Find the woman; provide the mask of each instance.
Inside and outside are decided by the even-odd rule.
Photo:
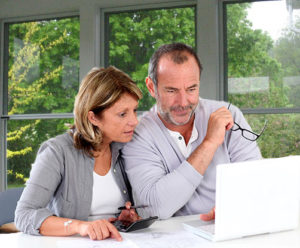
[[[140,218],[130,207],[129,197],[120,166],[119,152],[123,144],[131,140],[134,129],[138,123],[136,113],[139,99],[143,96],[141,92],[128,75],[113,67],[109,67],[105,69],[92,69],[83,80],[75,100],[74,109],[74,125],[69,132],[58,136],[43,143],[39,150],[24,191],[17,205],[15,216],[15,222],[18,229],[29,234],[56,236],[66,236],[77,234],[99,240],[111,237],[121,241],[121,236],[115,227],[106,219],[119,213],[118,208],[126,203],[127,210],[123,210],[118,218],[128,221],[134,221]]]

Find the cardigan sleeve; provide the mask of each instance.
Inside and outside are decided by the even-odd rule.
[[[159,140],[158,142],[154,142],[149,125],[140,123],[139,129],[143,129],[141,134],[137,129],[135,134],[134,139],[123,148],[122,156],[124,157],[126,172],[128,175],[132,187],[135,203],[150,206],[144,209],[145,213],[143,215],[157,216],[162,219],[165,219],[170,217],[181,208],[185,205],[201,182],[203,176],[199,173],[185,160],[178,166],[174,170],[170,171],[168,166],[161,153],[163,150],[166,154],[172,148],[168,143],[164,143],[157,132],[155,138]],[[156,131],[159,132],[158,128]]]
[[[61,168],[63,163],[61,154],[52,146],[50,142],[45,142],[39,149],[35,162],[32,167],[28,181],[19,201],[18,202],[15,213],[15,224],[19,231],[29,234],[39,235],[39,229],[44,220],[48,217],[54,215],[50,210],[46,207],[52,198],[56,189],[60,183],[62,178],[62,170]]]

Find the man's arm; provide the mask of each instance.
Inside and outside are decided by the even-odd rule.
[[[171,156],[175,156],[170,144],[160,137],[165,136],[159,128],[151,130],[151,122],[141,124],[138,129],[134,139],[124,147],[123,154],[125,161],[126,171],[133,188],[133,192],[139,205],[140,204],[149,205],[149,211],[150,215],[156,215],[163,219],[170,217],[188,202],[201,182],[205,171],[210,163],[218,146],[223,143],[226,130],[231,128],[233,123],[230,112],[224,107],[212,114],[208,126],[207,135],[202,143],[191,155],[186,161],[181,162],[177,159]],[[173,164],[174,170],[168,171]]]
[[[214,155],[217,149],[224,141],[225,134],[228,130],[232,128],[233,124],[233,120],[231,114],[227,108],[223,107],[212,113],[209,119],[207,131],[205,138],[201,144],[197,147],[187,160],[202,176],[205,172],[213,158]]]

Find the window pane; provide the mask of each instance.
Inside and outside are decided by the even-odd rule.
[[[279,114],[257,115],[250,114],[245,116],[253,130],[260,132],[263,126],[266,119],[268,120],[267,126],[264,132],[257,141],[262,153],[263,157],[267,158],[276,157],[281,157],[289,155],[300,155],[300,114]]]
[[[42,142],[46,140],[59,134],[64,133],[68,129],[66,123],[72,124],[74,119],[56,119],[54,120],[12,120],[8,121],[8,126],[7,141],[8,145],[7,154],[7,159],[8,163],[7,168],[7,180],[9,188],[14,187],[22,187],[29,176],[30,169],[32,164],[35,160],[36,154]]]
[[[294,1],[261,1],[259,2],[226,4],[227,18],[227,62],[228,86],[228,99],[239,107],[246,108],[273,108],[282,107],[287,108],[296,107],[300,107],[300,29],[300,6]]]
[[[65,112],[72,112],[73,107],[74,97],[78,89],[79,83],[79,17],[71,17],[73,18],[56,19],[22,23],[11,24],[8,26],[9,38],[9,56],[8,79],[8,115],[21,114]]]
[[[108,15],[109,48],[108,55],[108,64],[113,65],[128,73],[138,85],[143,92],[143,98],[139,106],[139,110],[147,110],[155,103],[148,91],[145,84],[145,79],[147,75],[148,63],[151,56],[156,49],[162,44],[174,42],[183,42],[195,48],[195,7],[185,7],[183,8],[176,8],[153,10],[143,10],[131,12],[117,13],[112,13]]]

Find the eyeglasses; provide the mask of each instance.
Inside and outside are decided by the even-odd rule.
[[[255,141],[261,136],[265,129],[267,125],[267,120],[265,120],[264,126],[263,128],[259,134],[255,133],[250,130],[242,128],[240,125],[235,122],[234,121],[234,125],[231,129],[231,131],[234,131],[241,130],[242,136],[246,139],[250,141]],[[231,102],[228,106],[228,110],[230,108],[231,104]]]

